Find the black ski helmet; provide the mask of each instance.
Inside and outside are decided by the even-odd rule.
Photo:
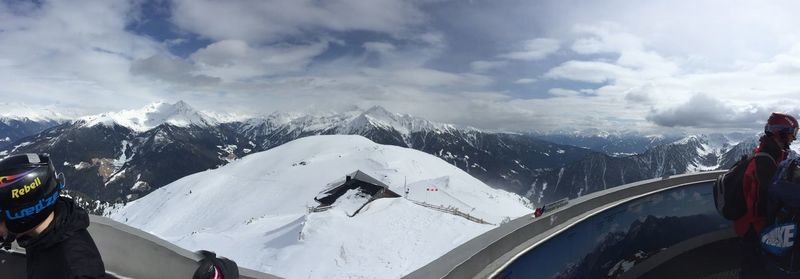
[[[30,153],[10,156],[0,161],[0,209],[4,220],[9,231],[16,233],[26,232],[43,222],[54,209],[54,205],[60,191],[64,186],[63,174],[57,174],[47,154],[39,154]]]

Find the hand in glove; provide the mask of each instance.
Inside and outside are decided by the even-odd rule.
[[[215,253],[203,250],[199,251],[203,258],[199,263],[199,267],[194,274],[193,279],[239,279],[239,274],[238,267],[236,263],[226,258],[217,258]]]

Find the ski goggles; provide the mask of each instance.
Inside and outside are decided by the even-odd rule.
[[[779,133],[792,135],[795,138],[797,138],[798,131],[799,129],[798,128],[793,126],[780,124],[781,125],[767,125],[764,130],[777,130],[780,132]]]

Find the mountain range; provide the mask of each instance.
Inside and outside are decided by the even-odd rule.
[[[528,189],[530,178],[542,170],[555,167],[584,157],[593,151],[582,148],[552,143],[521,134],[484,132],[471,128],[462,128],[389,112],[378,106],[366,110],[316,116],[279,114],[233,122],[219,121],[192,108],[185,102],[172,103],[155,103],[141,109],[100,114],[72,120],[18,140],[0,151],[0,155],[29,152],[48,152],[70,180],[70,190],[80,199],[112,203],[134,200],[160,187],[187,175],[221,166],[251,153],[267,150],[296,139],[313,135],[352,134],[364,136],[377,143],[413,148],[437,156],[495,187],[523,193]]]
[[[647,179],[685,173],[715,170],[728,168],[740,159],[742,155],[747,154],[758,144],[755,136],[747,140],[743,140],[738,142],[722,136],[691,135],[674,142],[653,147],[639,154],[623,156],[613,156],[602,153],[593,153],[580,160],[566,164],[561,167],[549,170],[536,177],[529,192],[524,195],[530,198],[536,203],[546,203],[565,197],[572,198],[624,184]]]
[[[315,135],[361,135],[377,143],[416,149],[443,159],[493,187],[522,195],[540,204],[566,197],[573,197],[639,180],[673,174],[726,168],[754,147],[757,136],[744,134],[670,136],[597,133],[530,134],[487,132],[473,128],[437,123],[408,115],[392,113],[381,107],[346,112],[310,115],[278,113],[257,117],[244,117],[223,118],[199,111],[182,101],[173,104],[160,102],[138,109],[92,115],[67,121],[33,122],[21,129],[13,129],[16,133],[0,151],[0,156],[24,152],[48,152],[69,180],[70,194],[92,208],[134,200],[187,175],[222,166],[250,154],[271,149],[299,138]]]
[[[58,120],[50,119],[32,119],[25,117],[0,117],[0,149],[7,147],[16,141],[20,139],[28,136],[37,134],[47,129],[58,125],[62,122]]]

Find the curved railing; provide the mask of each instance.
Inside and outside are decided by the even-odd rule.
[[[89,230],[100,251],[107,270],[121,276],[133,278],[191,278],[201,258],[198,254],[194,253],[140,230],[102,216],[91,216],[91,223]],[[280,278],[275,276],[240,267],[239,272],[241,278]]]
[[[186,250],[138,229],[128,226],[105,217],[90,215],[91,223],[88,229],[98,247],[107,271],[112,276],[124,278],[191,278],[198,266],[201,256],[193,252]],[[14,246],[15,253],[1,252],[0,270],[3,274],[2,278],[25,278],[24,273],[25,266],[24,259],[24,249]],[[240,267],[239,270],[240,278],[280,278],[275,276]]]
[[[405,278],[563,278],[636,277],[649,274],[674,264],[674,259],[689,250],[734,237],[729,222],[716,215],[710,184],[721,172],[705,172],[649,180],[621,186],[583,196],[537,218],[528,215],[515,219],[473,239],[410,274]],[[107,270],[116,277],[139,278],[191,278],[201,256],[142,231],[104,217],[91,216],[90,232],[99,248]],[[0,271],[4,274],[3,278],[22,278],[16,274],[24,274],[24,261],[19,261],[24,254],[0,253]],[[240,267],[241,278],[274,278],[278,277]],[[652,234],[661,230],[657,225],[678,229],[664,234]]]
[[[406,276],[406,278],[597,278],[635,277],[647,274],[668,263],[673,264],[676,257],[699,247],[733,238],[730,222],[719,217],[714,208],[711,183],[721,172],[717,171],[673,176],[637,182],[590,194],[571,201],[554,211],[548,212],[535,219],[530,216],[523,216],[494,229],[467,242],[427,265]]]

